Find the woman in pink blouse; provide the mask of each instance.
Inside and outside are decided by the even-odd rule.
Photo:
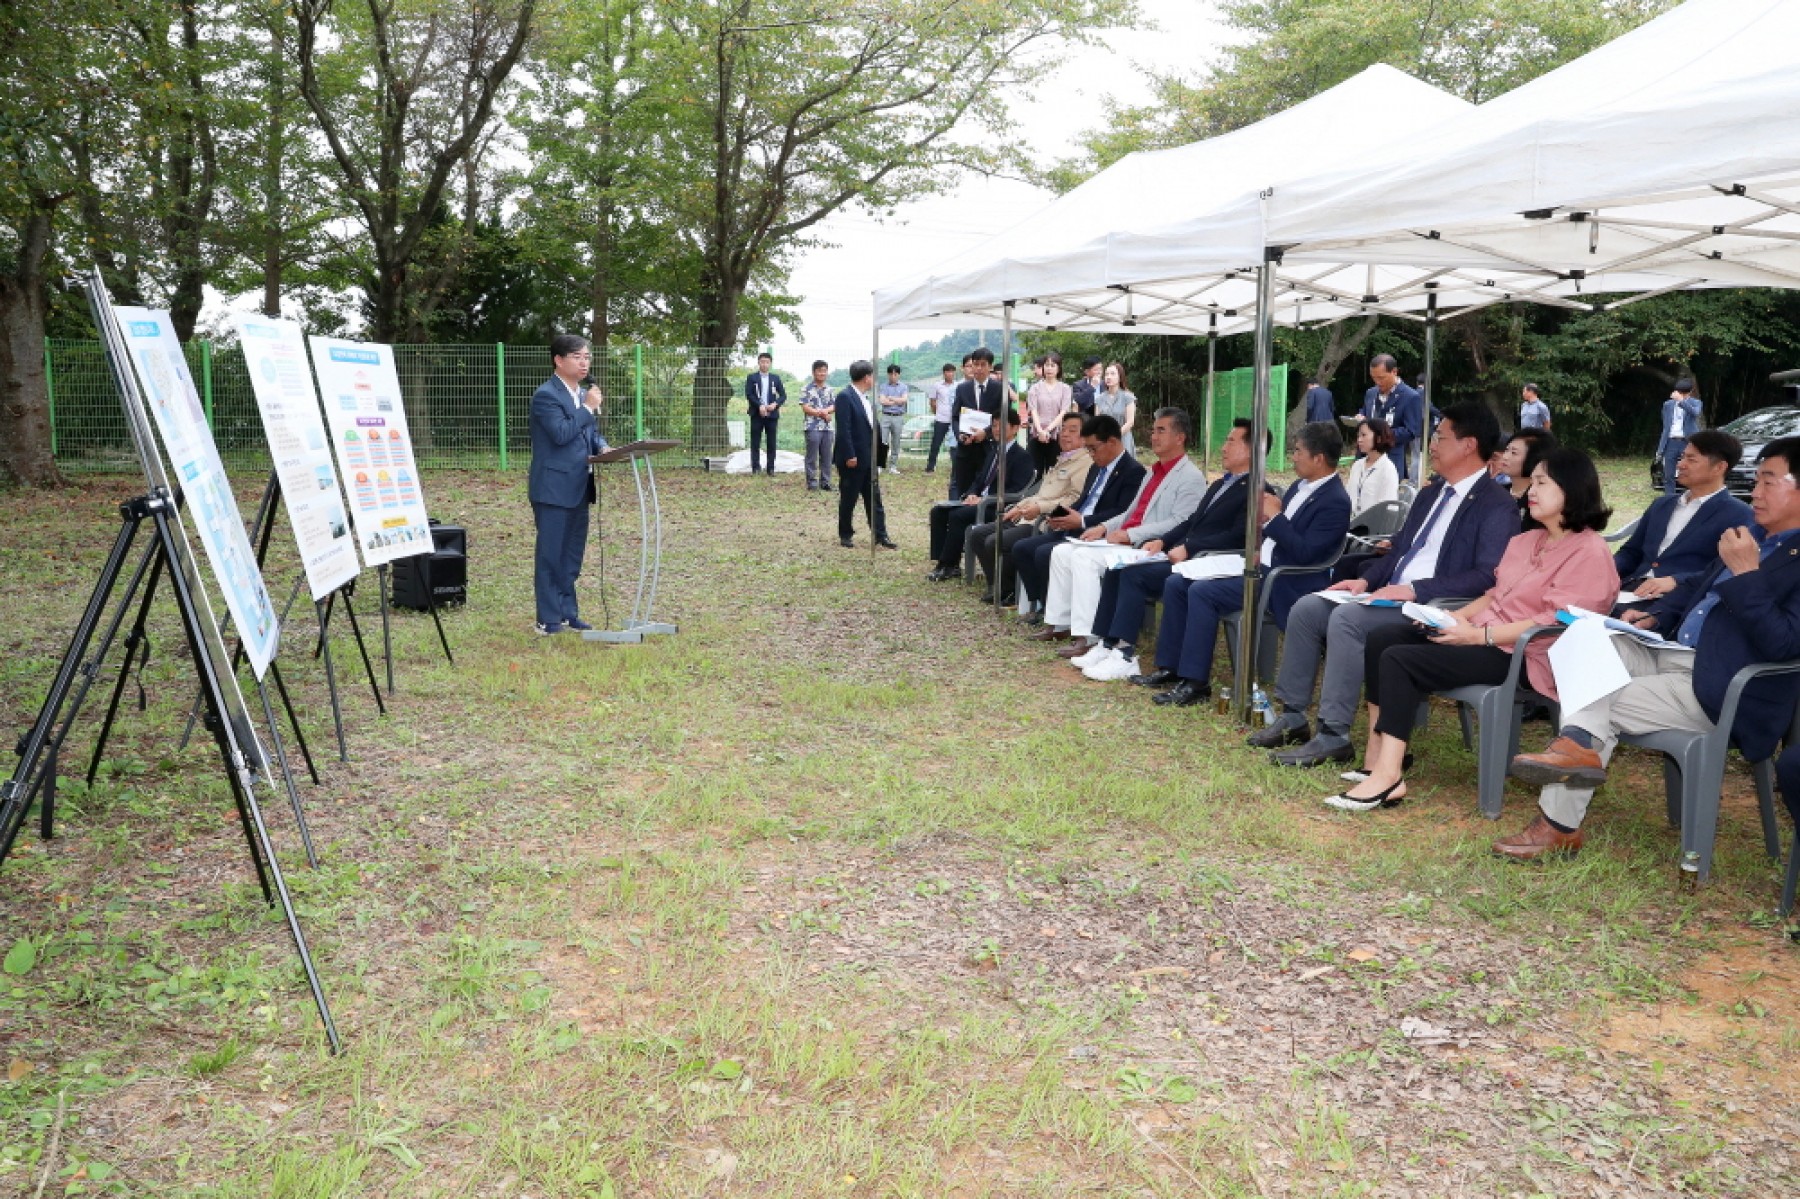
[[[1050,352],[1033,364],[1042,373],[1027,392],[1026,407],[1030,450],[1039,477],[1055,465],[1060,452],[1059,443],[1062,418],[1071,408],[1073,401],[1071,388],[1061,380],[1062,359],[1059,353]]]
[[[1420,644],[1418,626],[1403,625],[1371,635],[1365,647],[1365,679],[1371,734],[1365,757],[1365,777],[1349,790],[1324,800],[1329,806],[1355,811],[1394,806],[1407,797],[1403,775],[1407,746],[1419,707],[1434,691],[1466,685],[1504,683],[1516,641],[1529,627],[1554,623],[1556,610],[1573,606],[1605,612],[1616,599],[1619,581],[1610,551],[1600,534],[1610,516],[1593,462],[1581,451],[1561,447],[1546,454],[1533,471],[1527,500],[1531,517],[1542,526],[1513,537],[1497,568],[1493,588],[1453,614],[1454,625],[1425,632],[1430,641]],[[1540,638],[1528,647],[1525,666],[1533,689],[1552,697],[1556,694],[1548,656],[1549,641]]]

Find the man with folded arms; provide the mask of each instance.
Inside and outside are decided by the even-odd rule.
[[[1264,576],[1275,567],[1310,566],[1336,556],[1348,531],[1351,507],[1348,493],[1336,472],[1344,441],[1335,423],[1313,422],[1300,428],[1290,458],[1298,479],[1281,498],[1266,493],[1259,498],[1262,535],[1259,569]],[[1225,616],[1242,610],[1245,590],[1242,573],[1225,578],[1191,580],[1178,573],[1165,580],[1155,662],[1160,670],[1173,672],[1180,679],[1173,688],[1154,697],[1157,704],[1187,706],[1208,698],[1218,628]],[[1294,603],[1327,576],[1291,572],[1275,581],[1268,608],[1278,627],[1284,626]],[[1102,680],[1138,674],[1134,659],[1114,657],[1083,668],[1088,677]]]
[[[1206,491],[1205,474],[1186,456],[1193,426],[1186,411],[1166,406],[1155,413],[1150,442],[1156,461],[1142,483],[1128,511],[1082,533],[1079,542],[1059,544],[1051,554],[1044,618],[1051,634],[1067,630],[1073,636],[1090,636],[1104,576],[1116,555],[1108,548],[1088,548],[1102,544],[1137,551],[1145,542],[1162,538],[1191,512]]]
[[[976,525],[973,530],[975,555],[989,583],[983,603],[993,603],[996,577],[1003,597],[1011,591],[1011,579],[1004,556],[1000,558],[1002,575],[996,576],[996,553],[1004,554],[1031,533],[1033,521],[1060,507],[1073,510],[1081,498],[1088,475],[1093,466],[1093,458],[1083,441],[1082,430],[1084,419],[1079,412],[1068,412],[1061,418],[1058,437],[1058,458],[1045,473],[1036,495],[1008,508],[997,521]]]
[[[1167,559],[1132,563],[1105,573],[1092,628],[1100,646],[1131,659],[1151,600],[1161,596],[1164,584],[1180,563],[1198,555],[1227,551],[1241,553],[1245,544],[1251,421],[1237,419],[1221,450],[1221,476],[1209,486],[1193,512],[1161,538],[1145,542],[1141,548],[1152,555],[1166,551]],[[1132,681],[1154,686],[1178,681],[1170,671],[1153,675],[1131,674]],[[1092,653],[1094,644],[1082,641],[1058,653],[1078,662]],[[1266,435],[1265,450],[1272,444],[1272,435]]]
[[[1606,780],[1607,764],[1620,736],[1664,730],[1713,731],[1732,677],[1746,664],[1800,657],[1800,491],[1794,476],[1800,468],[1800,437],[1769,443],[1761,457],[1751,502],[1756,525],[1725,530],[1717,544],[1718,559],[1709,571],[1627,618],[1637,625],[1657,630],[1684,649],[1651,646],[1622,634],[1608,641],[1632,679],[1624,687],[1563,716],[1561,732],[1543,753],[1516,756],[1510,766],[1511,776],[1542,787],[1538,814],[1523,831],[1494,843],[1496,853],[1518,860],[1578,852],[1584,842],[1581,827],[1594,789]],[[1790,725],[1797,695],[1792,675],[1754,679],[1742,693],[1731,736],[1749,762],[1770,758]]]
[[[1470,402],[1449,407],[1428,443],[1432,467],[1438,478],[1419,492],[1388,552],[1363,563],[1357,577],[1327,587],[1326,592],[1368,596],[1392,606],[1334,603],[1319,593],[1302,598],[1290,611],[1274,698],[1283,710],[1273,725],[1251,735],[1248,744],[1262,748],[1296,745],[1271,757],[1277,765],[1313,766],[1352,758],[1350,733],[1362,690],[1366,639],[1375,628],[1410,623],[1397,606],[1407,600],[1430,604],[1449,597],[1478,597],[1493,585],[1495,570],[1510,539],[1521,531],[1518,507],[1510,493],[1487,474],[1486,463],[1501,439],[1498,421],[1485,405]],[[1318,732],[1314,737],[1305,714],[1323,663]]]
[[[931,581],[944,581],[960,576],[960,563],[967,533],[975,524],[982,500],[998,496],[1000,465],[1004,462],[1006,486],[1021,489],[1033,478],[1033,466],[1029,450],[1015,441],[1020,427],[1020,413],[1013,408],[1007,413],[1006,439],[1000,440],[1000,420],[993,421],[985,438],[985,461],[970,482],[970,490],[959,503],[936,502],[930,510],[930,539],[936,566],[926,577]],[[975,449],[980,444],[972,440],[966,448]]]
[[[1717,429],[1698,431],[1689,439],[1677,458],[1676,475],[1685,493],[1659,497],[1643,514],[1629,538],[1613,557],[1624,590],[1638,596],[1637,607],[1668,594],[1680,583],[1690,582],[1713,566],[1719,537],[1728,529],[1751,524],[1751,508],[1725,491],[1727,473],[1742,459],[1742,445],[1731,435]]]
[[[1025,537],[1014,545],[1009,557],[1024,594],[1040,610],[1046,595],[1053,551],[1070,538],[1088,529],[1099,527],[1128,510],[1147,474],[1141,462],[1125,452],[1122,429],[1117,419],[1105,413],[1087,417],[1082,426],[1083,441],[1093,463],[1077,500],[1060,516],[1050,509],[1045,515],[1046,532]],[[1047,629],[1033,636],[1045,641],[1069,638],[1067,630]],[[1041,623],[1041,616],[1033,616],[1034,623]]]

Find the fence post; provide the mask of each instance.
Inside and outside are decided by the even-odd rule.
[[[212,344],[209,338],[200,340],[203,393],[203,404],[206,421],[210,430],[214,429],[214,405],[212,371]]]
[[[48,406],[50,433],[51,456],[55,457],[58,451],[58,443],[55,400],[55,390],[53,366],[53,359],[50,340],[47,336],[44,340],[44,367]]]
[[[634,353],[634,408],[635,440],[644,440],[643,386],[643,347],[640,342],[633,345]]]
[[[497,393],[497,406],[499,426],[498,439],[499,467],[503,472],[508,469],[508,449],[507,418],[505,388],[506,380],[504,343],[496,343]]]

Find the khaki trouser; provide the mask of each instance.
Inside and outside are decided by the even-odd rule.
[[[1626,686],[1580,710],[1563,714],[1562,727],[1577,727],[1596,737],[1602,762],[1609,762],[1620,736],[1674,729],[1709,731],[1715,727],[1695,696],[1692,679],[1695,654],[1687,651],[1653,648],[1625,635],[1612,638],[1612,647],[1633,679]],[[1538,804],[1547,818],[1565,827],[1577,827],[1582,823],[1594,790],[1558,784],[1543,787]]]

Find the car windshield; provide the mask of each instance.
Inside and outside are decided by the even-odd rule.
[[[1779,437],[1800,434],[1800,406],[1786,406],[1761,409],[1744,415],[1723,426],[1723,430],[1745,442],[1762,443]]]

